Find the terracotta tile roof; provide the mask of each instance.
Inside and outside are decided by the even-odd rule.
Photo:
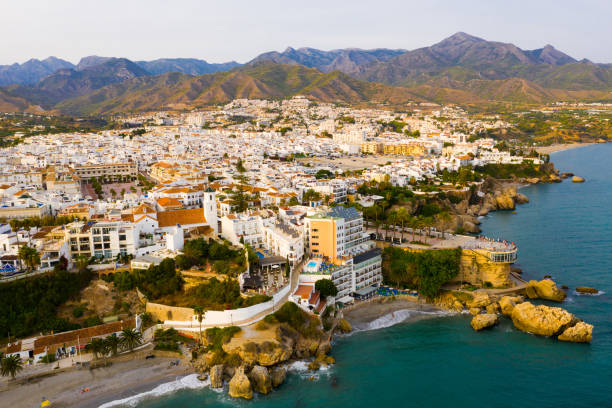
[[[166,209],[179,209],[183,208],[183,207],[182,203],[178,200],[174,198],[163,197],[157,200],[157,204]]]
[[[312,295],[312,296],[309,301],[309,304],[312,305],[316,305],[320,297],[320,293],[319,291],[315,291]]]
[[[196,208],[194,209],[185,209],[166,211],[157,213],[158,224],[160,228],[171,226],[179,224],[183,226],[189,226],[189,225],[206,223],[203,208]]]
[[[313,289],[313,285],[299,285],[294,294],[294,295],[299,296],[304,300],[308,300]]]

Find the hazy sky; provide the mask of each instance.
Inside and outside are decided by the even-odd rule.
[[[525,49],[539,48],[548,43],[578,59],[587,58],[597,62],[612,62],[612,0],[418,0],[352,0],[348,1],[312,0],[295,2],[284,0],[0,0],[0,64],[23,62],[30,58],[43,58],[52,55],[76,62],[83,56],[94,55],[125,57],[136,60],[169,57],[201,58],[211,62],[236,61],[245,62],[263,52],[273,50],[283,51],[287,46],[327,49],[351,47],[368,48],[382,47],[412,49],[430,45],[456,32],[462,31],[490,40],[511,42]]]

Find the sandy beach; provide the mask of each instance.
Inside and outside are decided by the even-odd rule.
[[[2,406],[14,408],[30,408],[39,407],[42,397],[48,398],[52,403],[54,408],[61,407],[75,407],[92,408],[108,402],[129,397],[153,389],[160,384],[173,381],[182,376],[193,373],[193,370],[182,361],[180,365],[169,367],[170,362],[177,359],[158,357],[150,360],[136,359],[125,362],[117,362],[106,368],[75,370],[64,372],[41,379],[31,383],[19,385],[13,385],[0,393],[0,398]],[[89,392],[82,393],[83,388],[89,388]]]
[[[419,303],[414,300],[407,297],[406,299],[398,298],[394,300],[390,298],[378,298],[369,302],[364,302],[356,305],[344,313],[344,317],[349,321],[355,330],[369,330],[386,327],[399,323],[416,321],[437,316],[449,314],[449,312],[444,311],[430,304]]]
[[[536,148],[536,151],[541,154],[549,154],[565,150],[567,150],[587,146],[595,144],[596,143],[570,143],[568,144],[555,144],[548,146],[544,146]]]

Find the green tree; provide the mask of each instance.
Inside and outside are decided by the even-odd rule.
[[[2,376],[10,376],[12,380],[16,378],[17,373],[23,369],[23,364],[20,357],[17,355],[12,355],[7,357],[3,357],[0,363],[0,369]]]
[[[23,261],[27,268],[30,273],[40,265],[40,255],[36,249],[27,245],[22,245],[18,251],[18,255],[19,259]]]
[[[338,292],[338,289],[332,281],[328,279],[321,279],[315,282],[315,289],[319,291],[322,298],[325,298],[329,296],[336,296]]]
[[[131,352],[136,347],[142,344],[142,334],[135,329],[129,329],[127,328],[122,330],[120,338],[121,338],[121,343],[123,347],[129,349]]]
[[[101,354],[102,356],[107,349],[104,339],[100,338],[94,338],[87,344],[86,349],[92,352],[94,359],[98,359]]]
[[[195,306],[193,309],[197,319],[199,323],[199,343],[201,346],[202,342],[202,322],[204,318],[204,311],[202,307],[200,306]]]
[[[114,333],[111,335],[107,336],[104,340],[106,344],[107,347],[112,355],[115,356],[118,354],[118,350],[121,342],[120,341],[119,337]]]

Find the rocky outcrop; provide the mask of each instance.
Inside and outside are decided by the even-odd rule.
[[[352,331],[352,327],[349,322],[345,319],[340,319],[337,326],[339,330],[343,333],[348,333]]]
[[[489,314],[498,314],[500,311],[500,307],[498,303],[496,302],[494,302],[486,306],[486,312]]]
[[[481,313],[482,309],[477,307],[473,307],[469,308],[469,313],[474,316],[479,315]]]
[[[236,371],[233,377],[229,383],[229,396],[236,398],[253,399],[253,393],[250,381],[246,374],[245,375],[244,367],[239,367]]]
[[[534,299],[538,298],[541,299],[559,302],[564,301],[566,294],[556,286],[555,282],[550,279],[545,279],[539,282],[534,280],[529,281],[528,285],[525,289],[525,292],[529,298]]]
[[[272,389],[272,382],[271,377],[267,368],[262,366],[254,366],[249,375],[250,380],[254,391],[263,394],[268,394]]]
[[[223,375],[224,369],[223,365],[219,364],[220,365],[216,365],[211,368],[209,374],[211,382],[211,388],[222,388],[223,386]]]
[[[529,201],[528,197],[520,193],[517,193],[515,200],[517,204],[524,204],[529,202]]]
[[[479,314],[473,317],[471,323],[472,328],[476,331],[479,331],[493,326],[498,323],[499,319],[497,314],[485,313],[487,314]]]
[[[561,308],[542,305],[535,306],[529,302],[525,302],[515,306],[511,315],[512,321],[516,328],[523,331],[534,334],[548,337],[558,335],[562,333],[568,328],[574,326],[579,320],[572,314]]]
[[[496,205],[497,209],[500,210],[514,210],[515,208],[515,203],[513,198],[507,195],[502,193],[503,194],[500,194],[495,197]]]
[[[600,292],[597,289],[589,287],[583,286],[578,286],[580,287],[576,287],[576,292],[582,294],[596,294]]]
[[[288,345],[273,341],[265,341],[263,342],[246,342],[241,346],[236,348],[230,349],[231,345],[224,345],[224,350],[227,352],[233,352],[238,353],[243,362],[249,365],[271,366],[287,360],[290,358],[293,352],[292,348]]]
[[[500,308],[502,313],[506,316],[511,316],[513,311],[516,304],[522,303],[524,300],[522,296],[503,296],[499,301]]]
[[[439,307],[443,309],[456,312],[460,312],[464,310],[465,306],[463,302],[458,299],[451,291],[441,293],[435,300],[434,303]],[[466,295],[471,296],[472,295]]]
[[[271,376],[271,382],[273,387],[278,387],[284,382],[286,377],[287,371],[285,368],[280,367],[276,367],[271,370],[270,378]]]
[[[467,303],[468,308],[485,308],[492,303],[492,300],[488,294],[489,293],[483,292],[475,292],[473,296],[474,296],[472,300]]]
[[[577,176],[573,176],[572,178],[572,182],[577,183],[581,183],[585,182],[585,179],[581,177]]]
[[[578,322],[577,324],[564,330],[563,333],[558,336],[558,340],[563,341],[574,342],[578,342],[583,343],[592,341],[592,337],[593,325],[583,322]]]

